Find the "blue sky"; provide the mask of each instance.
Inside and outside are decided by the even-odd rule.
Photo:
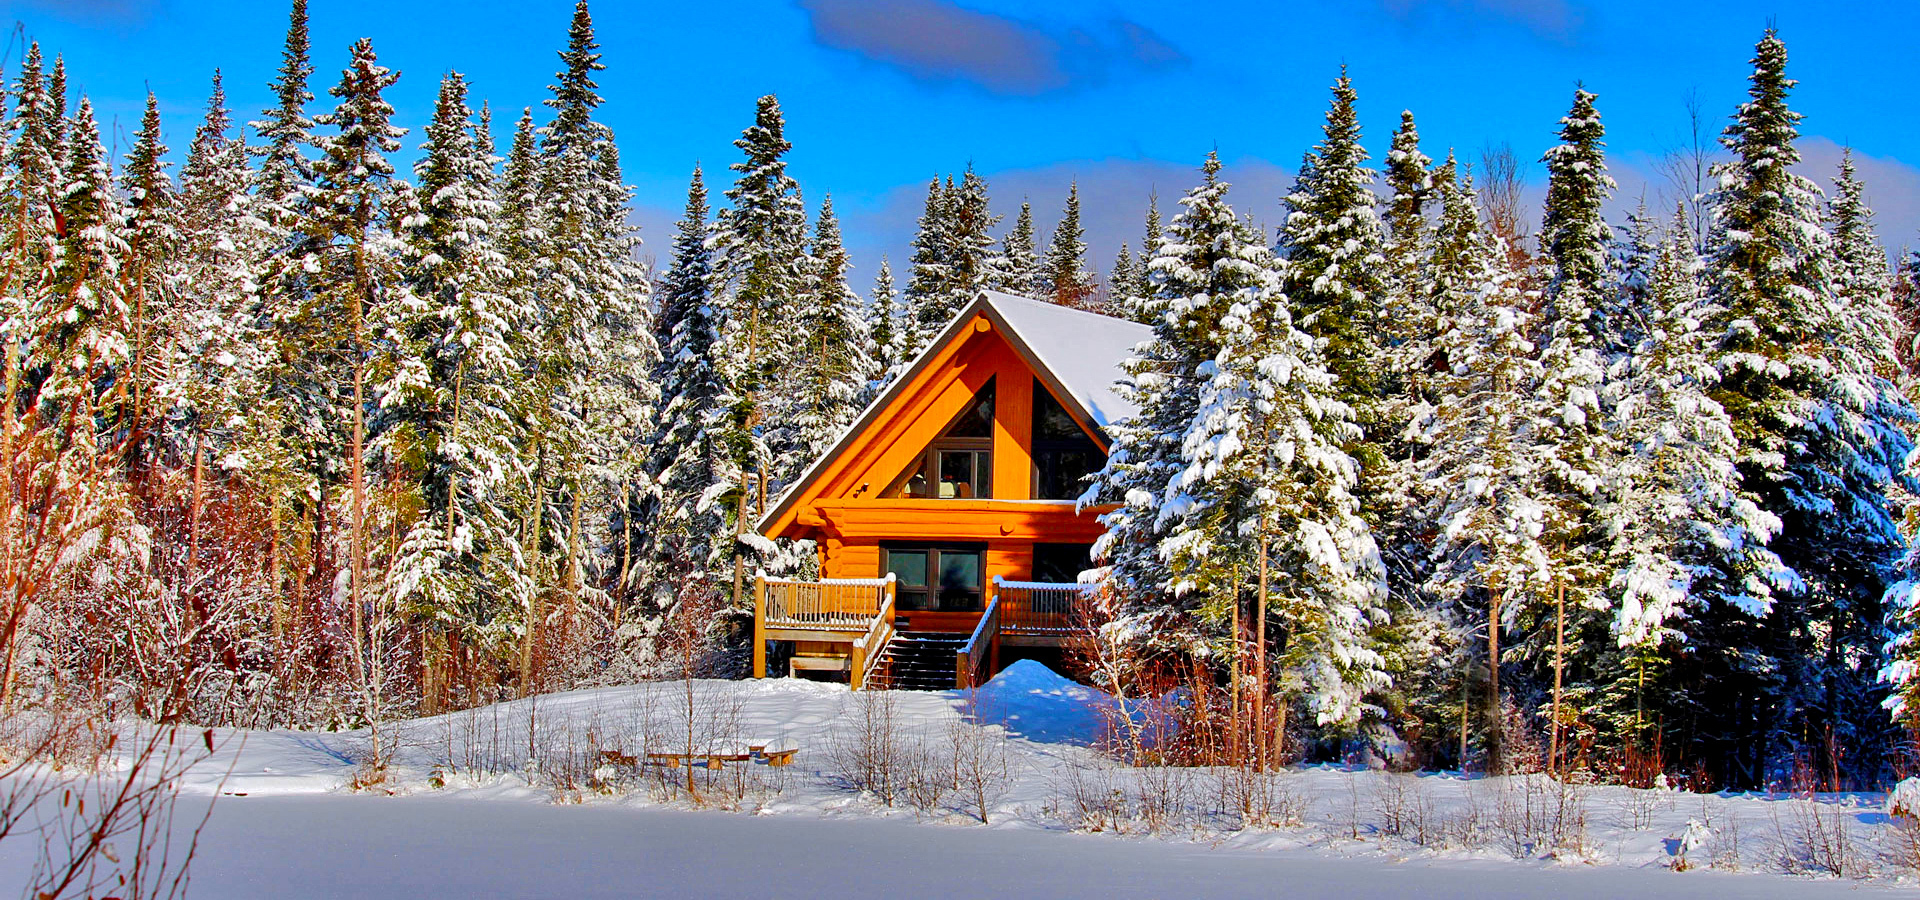
[[[1826,183],[1844,145],[1854,147],[1887,244],[1920,244],[1920,140],[1911,113],[1920,4],[1895,2],[1813,4],[1550,0],[1363,0],[1315,3],[1221,0],[1205,4],[1054,0],[1043,4],[979,0],[829,0],[641,3],[599,0],[593,11],[608,70],[600,78],[648,248],[663,254],[695,160],[718,182],[760,93],[778,93],[788,117],[792,167],[812,205],[830,191],[845,222],[863,290],[882,252],[903,262],[928,177],[972,164],[990,180],[996,211],[1011,217],[1025,196],[1049,229],[1071,180],[1081,183],[1095,268],[1105,269],[1123,238],[1136,246],[1147,193],[1156,190],[1169,212],[1209,148],[1219,147],[1240,209],[1271,223],[1298,158],[1317,138],[1330,84],[1344,63],[1356,81],[1369,148],[1378,160],[1402,108],[1414,110],[1431,156],[1505,142],[1529,162],[1549,145],[1577,81],[1598,94],[1623,205],[1645,193],[1656,206],[1673,202],[1657,170],[1660,156],[1687,141],[1690,96],[1715,136],[1743,95],[1752,45],[1770,20],[1789,43],[1810,175]],[[74,88],[86,92],[124,145],[149,87],[159,95],[172,147],[183,149],[202,110],[213,68],[224,70],[230,101],[244,120],[264,109],[285,30],[287,4],[276,0],[0,0],[0,23],[15,28],[5,64],[18,65],[20,34],[66,56]],[[520,106],[539,103],[554,73],[574,0],[310,0],[319,111],[353,40],[364,35],[403,77],[391,94],[412,155],[442,72],[458,69],[495,107],[502,140]]]

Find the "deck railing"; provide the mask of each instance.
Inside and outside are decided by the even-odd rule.
[[[1070,583],[1014,582],[995,578],[995,595],[1003,602],[1000,629],[1004,634],[1024,636],[1055,636],[1072,632],[1075,607],[1093,586]]]
[[[849,683],[853,690],[864,690],[887,646],[897,632],[893,623],[894,611],[894,598],[890,590],[881,607],[871,621],[867,633],[853,643],[850,662]]]
[[[992,675],[993,659],[1001,625],[1001,598],[995,597],[988,605],[966,644],[956,654],[956,670],[955,687],[962,690],[977,687]]]
[[[867,579],[824,579],[816,581],[802,581],[756,577],[756,596],[760,601],[761,620],[770,628],[845,631],[865,631],[882,608],[890,606],[894,593],[894,577],[890,574],[887,578]]]

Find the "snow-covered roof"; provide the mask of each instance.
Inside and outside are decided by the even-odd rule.
[[[1124,373],[1122,367],[1136,346],[1152,337],[1152,328],[1135,322],[999,292],[986,291],[981,299],[1001,315],[1014,339],[1025,344],[1047,374],[1051,374],[1096,425],[1104,428],[1137,412],[1136,406],[1118,393],[1115,385]]]
[[[831,450],[813,462],[762,517],[756,530],[763,534],[786,513],[822,472],[915,380],[941,348],[949,344],[974,316],[985,315],[996,323],[1009,343],[1030,362],[1036,373],[1074,413],[1102,430],[1136,413],[1136,406],[1123,398],[1115,388],[1135,347],[1152,337],[1152,328],[1126,320],[996,291],[985,291],[959,312],[842,435]]]

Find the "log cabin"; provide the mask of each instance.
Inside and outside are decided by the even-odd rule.
[[[1109,507],[1077,507],[1086,476],[1106,464],[1108,426],[1135,411],[1115,386],[1136,346],[1151,337],[1151,328],[1129,321],[988,290],[967,305],[757,523],[763,537],[814,540],[821,578],[810,582],[755,577],[754,674],[845,676],[853,688],[942,689],[976,685],[1017,656],[1057,657],[1067,642],[1091,546],[1102,530],[1097,517]]]

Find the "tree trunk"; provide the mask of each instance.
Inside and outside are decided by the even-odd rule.
[[[1489,702],[1487,711],[1489,724],[1487,769],[1489,774],[1495,775],[1502,774],[1505,769],[1504,733],[1499,682],[1500,650],[1500,636],[1502,617],[1502,600],[1497,577],[1490,577],[1489,582],[1489,618],[1488,625],[1489,681],[1488,690]]]
[[[1548,768],[1551,773],[1559,774],[1560,735],[1563,694],[1564,657],[1565,593],[1565,582],[1556,580],[1556,609],[1554,675],[1550,729],[1550,742]]]
[[[1271,749],[1266,726],[1268,699],[1271,691],[1267,670],[1267,642],[1266,638],[1269,585],[1269,550],[1265,522],[1263,517],[1258,544],[1257,567],[1257,595],[1255,631],[1255,671],[1257,688],[1255,694],[1255,724],[1257,739],[1256,771],[1265,771]]]

